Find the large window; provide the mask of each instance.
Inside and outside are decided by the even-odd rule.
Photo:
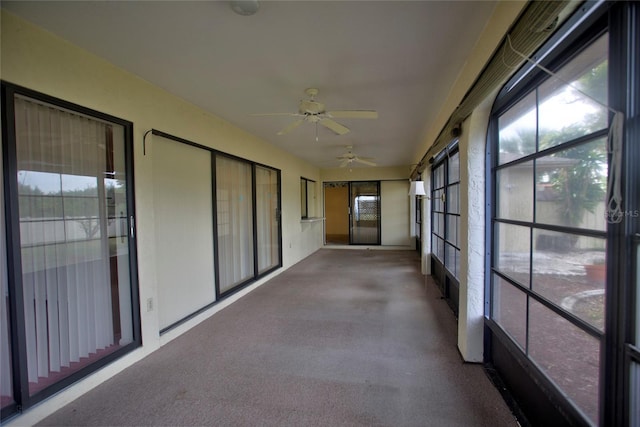
[[[4,172],[7,240],[2,245],[8,268],[2,270],[3,293],[2,316],[2,400],[3,414],[19,406],[27,407],[89,371],[140,344],[135,274],[131,168],[131,124],[127,122],[14,87],[4,86],[3,90],[5,115],[3,125]]]
[[[431,245],[433,249],[432,264],[433,275],[436,279],[443,293],[456,312],[458,308],[460,256],[459,228],[460,224],[460,211],[459,207],[460,191],[460,180],[459,153],[454,143],[443,152],[436,156],[432,170],[431,206],[432,216]]]
[[[491,215],[487,291],[488,357],[524,406],[550,409],[529,414],[537,425],[553,423],[639,426],[640,366],[638,306],[638,244],[640,237],[640,194],[638,190],[640,153],[638,119],[640,108],[638,42],[640,27],[640,7],[637,2],[584,3],[535,55],[545,68],[527,64],[505,86],[495,102],[489,134]]]
[[[557,71],[561,79],[549,78],[497,116],[497,148],[494,161],[495,203],[492,281],[492,318],[517,344],[523,353],[593,422],[597,422],[601,356],[600,349],[604,331],[605,314],[606,240],[605,197],[608,171],[606,138],[608,123],[607,94],[608,36],[602,35]]]

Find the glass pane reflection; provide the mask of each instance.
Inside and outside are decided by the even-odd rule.
[[[516,160],[536,151],[536,99],[535,92],[531,93],[507,111],[506,113],[499,117],[499,156],[498,163],[501,164]]]
[[[526,352],[526,333],[527,311],[527,298],[526,294],[494,274],[493,279],[492,319],[500,325],[518,344]]]
[[[538,90],[539,96],[539,140],[540,150],[555,146],[593,132],[606,128],[608,117],[607,102],[608,36],[605,35],[582,52],[560,70],[558,75],[561,79],[551,78],[541,85]],[[571,87],[564,83],[566,81],[571,82]]]
[[[605,200],[608,172],[606,139],[600,139],[573,147],[536,160],[536,222],[557,225],[606,231],[605,211]]]
[[[494,267],[502,273],[512,278],[525,287],[529,287],[530,279],[530,229],[527,227],[499,223],[496,224],[494,242],[497,242],[497,251],[495,255]]]
[[[604,330],[605,316],[605,289],[606,267],[605,262],[606,240],[600,238],[580,236],[564,233],[552,232],[545,230],[534,230],[534,244],[532,273],[532,289],[539,294],[552,301],[569,312],[579,317],[597,328]]]
[[[599,372],[600,368],[600,340],[588,334],[529,297],[529,326],[528,353],[542,371],[551,378],[582,411],[590,418],[593,423],[597,423],[598,417]]]
[[[496,173],[497,189],[496,201],[497,205],[497,217],[506,219],[526,221],[533,221],[533,161],[524,163],[510,166],[500,170]]]

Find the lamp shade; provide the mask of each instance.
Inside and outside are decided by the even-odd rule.
[[[425,196],[426,194],[425,192],[424,181],[412,181],[410,184],[410,189],[409,196]]]

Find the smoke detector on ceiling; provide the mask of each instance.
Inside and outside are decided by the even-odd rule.
[[[255,14],[258,10],[260,6],[258,0],[243,0],[245,1],[237,0],[233,0],[235,1],[230,1],[230,5],[233,11],[238,14],[244,16],[249,16]]]

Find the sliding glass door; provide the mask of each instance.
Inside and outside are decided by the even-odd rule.
[[[380,245],[380,185],[379,181],[374,181],[370,182],[350,182],[350,244],[367,244]]]
[[[2,253],[9,259],[7,271],[2,269],[3,304],[2,311],[2,405],[16,403],[28,406],[31,397],[44,391],[48,394],[60,388],[67,378],[136,342],[135,286],[133,282],[130,232],[133,228],[130,200],[131,177],[127,166],[129,126],[126,122],[95,116],[17,93],[6,99],[5,107],[13,114],[6,133],[4,176],[7,192],[3,200],[9,204],[7,223],[7,251],[3,241]],[[12,379],[18,378],[20,384],[12,384]]]
[[[156,244],[156,255],[158,262],[158,303],[161,335],[209,308],[225,297],[282,266],[280,207],[280,171],[254,162],[217,151],[205,145],[152,129],[153,148],[151,152],[154,174],[154,193]]]
[[[279,174],[277,170],[255,164],[245,160],[215,153],[215,185],[217,248],[217,274],[218,292],[220,296],[230,293],[260,276],[269,272],[281,265],[281,237],[279,187]]]

